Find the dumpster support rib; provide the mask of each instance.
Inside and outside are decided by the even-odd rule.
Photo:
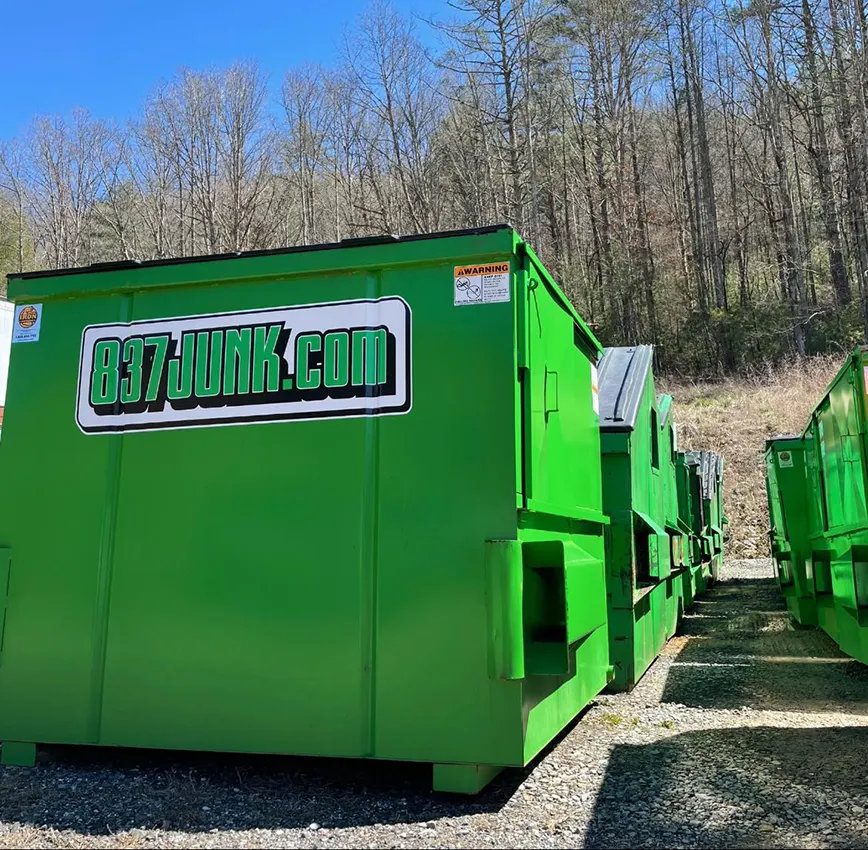
[[[36,745],[32,743],[4,741],[0,753],[0,764],[10,766],[33,767],[36,763]]]
[[[433,791],[466,794],[475,794],[479,792],[501,772],[503,766],[480,764],[433,764]]]

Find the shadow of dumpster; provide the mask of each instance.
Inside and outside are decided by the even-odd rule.
[[[723,709],[747,708],[786,711],[828,712],[839,711],[868,713],[868,668],[843,654],[832,640],[820,629],[794,629],[773,579],[744,579],[723,582],[700,599],[683,620],[682,633],[690,638],[669,668],[661,701],[700,708]]]
[[[586,836],[586,848],[700,847],[711,848],[834,846],[855,848],[868,847],[868,731],[864,727],[798,728],[761,727],[691,731],[645,746],[618,745],[614,747]]]
[[[137,829],[175,830],[189,832],[305,829],[314,823],[327,828],[419,823],[499,812],[533,771],[567,737],[586,712],[587,708],[525,768],[507,768],[476,797],[431,792],[432,771],[431,764],[369,760],[59,746],[42,748],[37,768],[0,768],[0,822],[15,822],[90,835],[107,835]]]
[[[106,835],[136,829],[177,830],[187,832],[305,829],[314,823],[329,828],[420,822],[500,810],[530,770],[505,771],[477,798],[432,794],[430,765],[326,758],[195,753],[80,747],[45,747],[37,768],[5,768],[0,771],[0,820],[92,835]]]

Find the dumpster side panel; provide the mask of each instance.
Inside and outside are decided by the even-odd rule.
[[[365,419],[333,419],[235,427],[201,428],[126,434],[123,439],[100,742],[121,745],[359,755],[366,750],[368,733],[362,720],[364,675],[360,656],[369,605],[365,592],[362,559],[369,463]],[[284,282],[254,285],[246,281],[211,288],[183,287],[135,294],[135,320],[270,308],[287,302],[316,304],[324,290],[322,277],[295,279],[290,291]],[[369,296],[369,276],[348,274],[328,280],[329,300],[342,301]]]
[[[676,475],[677,509],[678,523],[684,534],[684,565],[689,570],[693,562],[693,516],[692,491],[688,461],[688,457],[685,452],[679,451],[676,454]],[[689,607],[692,602],[685,599],[685,607]]]
[[[669,535],[670,574],[666,579],[667,588],[664,608],[666,622],[665,641],[674,635],[684,609],[681,572],[685,569],[686,543],[687,538],[679,520],[677,453],[677,431],[672,412],[673,399],[668,395],[660,395],[658,399],[658,408],[661,413],[660,448],[661,456],[661,496],[663,503],[662,513],[665,528]]]
[[[512,315],[510,302],[463,308],[452,304],[452,264],[448,261],[421,269],[333,277],[327,282],[330,301],[400,294],[414,307],[413,350],[414,409],[404,417],[269,424],[258,428],[202,429],[125,436],[103,723],[104,742],[116,744],[491,762],[494,740],[507,724],[489,723],[488,670],[483,548],[486,538],[515,535],[512,456]],[[188,289],[138,296],[136,318],[221,311],[243,302],[246,309],[276,307],[287,294],[283,284],[251,286],[241,282],[210,290]],[[292,303],[314,303],[324,289],[322,277],[293,280]],[[166,529],[165,554],[156,565],[146,543],[155,526]],[[151,604],[162,610],[159,619],[148,618]],[[519,748],[520,726],[509,729]],[[512,684],[499,686],[506,701]],[[420,723],[419,704],[429,707]],[[157,456],[161,474],[153,476]]]
[[[445,270],[434,267],[414,279],[411,303],[414,308],[414,410],[410,416],[380,419],[377,598],[375,651],[375,751],[376,756],[512,764],[521,760],[520,690],[516,682],[489,678],[486,604],[485,541],[516,537],[514,404],[516,387],[513,302],[455,308],[451,292],[438,285]],[[404,291],[404,274],[387,271],[383,280],[384,291]]]
[[[113,471],[117,463],[117,446],[111,441],[82,441],[74,422],[76,371],[63,365],[77,363],[82,325],[92,320],[109,322],[123,319],[124,305],[114,298],[97,297],[77,302],[44,302],[39,341],[13,344],[0,456],[5,484],[0,495],[3,524],[2,546],[11,550],[7,609],[0,667],[0,701],[5,737],[15,740],[46,740],[82,743],[96,740],[98,719],[92,705],[101,681],[94,671],[100,662],[100,635],[107,625],[98,611],[106,594],[109,563],[107,550]]]
[[[861,393],[857,393],[857,380],[862,381],[852,357],[850,367],[842,372],[817,410],[819,444],[824,486],[824,496],[828,529],[825,536],[835,554],[831,561],[830,571],[832,604],[855,611],[859,607],[853,557],[849,550],[858,542],[859,531],[866,526],[865,486],[863,452],[864,437],[860,433],[859,410],[861,406]]]
[[[606,531],[606,562],[607,584],[610,608],[632,608],[637,580],[634,556],[634,521],[630,497],[633,487],[633,481],[631,441],[633,435],[629,433],[602,433],[603,460],[603,486],[606,512],[612,523]]]
[[[769,442],[764,458],[766,487],[770,525],[769,536],[771,553],[777,567],[779,588],[784,595],[791,592],[793,583],[791,559],[791,545],[789,539],[786,518],[784,513],[778,477],[778,468],[779,460],[774,446]],[[792,455],[784,455],[786,460]]]
[[[591,368],[589,357],[577,338],[578,330],[571,315],[549,289],[536,269],[530,268],[527,304],[524,310],[528,367],[525,378],[525,476],[524,507],[530,511],[577,518],[600,514],[601,470],[599,459],[599,421],[592,405]]]
[[[528,269],[527,350],[518,356],[529,365],[522,371],[520,392],[525,424],[524,437],[525,487],[520,520],[524,565],[526,677],[521,686],[526,726],[523,761],[530,761],[606,684],[609,667],[604,554],[599,415],[595,409],[592,365],[597,353],[583,340],[573,315],[547,283],[544,273],[534,264]]]
[[[816,625],[816,617],[813,587],[807,572],[807,564],[810,558],[810,521],[804,443],[801,438],[769,440],[765,457],[770,519],[770,540],[772,553],[777,565],[779,586],[791,612],[799,622],[805,625]]]

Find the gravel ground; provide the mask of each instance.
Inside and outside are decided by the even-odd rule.
[[[506,771],[476,800],[429,793],[430,769],[414,766],[312,759],[261,758],[65,749],[54,750],[37,769],[0,769],[0,847],[469,847],[868,847],[868,668],[844,657],[821,631],[792,629],[776,590],[770,561],[729,561],[720,585],[699,601],[677,636],[630,695],[603,695],[530,769]]]

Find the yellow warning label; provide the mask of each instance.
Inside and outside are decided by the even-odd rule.
[[[510,262],[500,262],[499,263],[475,264],[454,267],[454,306],[506,302],[510,301]]]
[[[502,274],[509,273],[510,269],[509,262],[497,263],[482,265],[477,265],[454,267],[454,277],[456,278],[482,275],[489,274]]]

